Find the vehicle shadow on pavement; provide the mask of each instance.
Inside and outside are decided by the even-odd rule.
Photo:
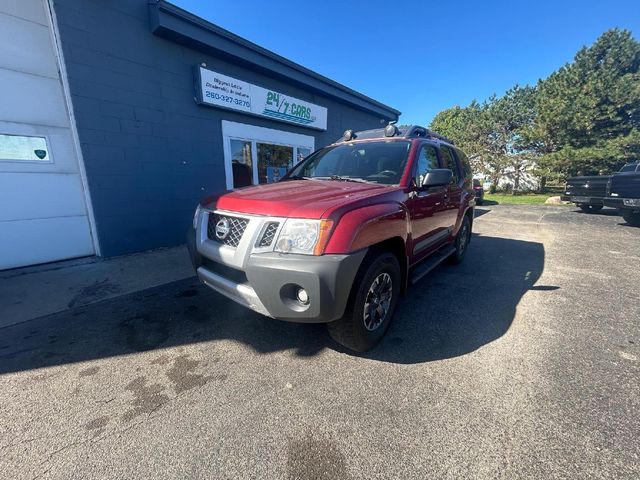
[[[243,344],[262,354],[290,350],[302,357],[315,355],[327,348],[345,351],[329,338],[324,325],[293,324],[269,319],[244,308],[201,285],[195,277],[154,288],[0,329],[0,374],[66,364],[200,342],[210,342],[213,349],[218,341],[229,340]],[[503,335],[509,328],[522,295],[536,283],[544,267],[544,247],[539,243],[474,235],[467,257],[460,266],[442,265],[416,285],[410,287],[385,338],[376,348],[362,356],[367,358],[396,363],[416,363],[455,357],[475,350]]]
[[[476,207],[474,210],[474,218],[477,218],[488,213],[490,213],[491,210],[487,209],[479,208],[481,207]]]
[[[400,363],[417,363],[451,358],[469,353],[503,336],[509,329],[514,319],[517,305],[528,290],[556,290],[556,286],[534,286],[544,270],[545,254],[544,247],[541,243],[486,236],[474,235],[464,262],[458,266],[442,265],[415,285],[409,287],[404,301],[400,304],[393,323],[380,345],[363,356],[387,362]]]

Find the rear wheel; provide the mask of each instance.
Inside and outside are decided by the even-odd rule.
[[[342,318],[327,325],[330,336],[337,342],[350,349],[359,352],[367,351],[378,343],[386,331],[392,319],[400,293],[401,277],[400,266],[396,257],[389,252],[375,253],[371,252],[363,262],[354,281],[347,310]]]
[[[455,265],[460,264],[464,260],[471,235],[471,223],[469,216],[465,215],[457,235],[454,243],[455,251],[449,258],[449,262]]]
[[[601,210],[602,210],[603,206],[601,205],[593,205],[582,204],[578,205],[581,210],[586,213],[595,213]]]
[[[640,227],[640,212],[634,212],[630,210],[623,210],[622,215],[624,220],[630,225],[636,227]]]

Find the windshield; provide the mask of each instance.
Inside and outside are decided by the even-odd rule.
[[[339,145],[320,150],[309,157],[290,172],[287,178],[308,178],[342,180],[364,181],[390,185],[399,183],[406,164],[410,146],[410,142],[404,141],[381,141]]]

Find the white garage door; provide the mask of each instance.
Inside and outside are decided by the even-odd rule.
[[[91,232],[85,192],[79,168],[79,162],[59,71],[51,24],[45,0],[22,0],[0,3],[0,269],[4,269],[94,254],[95,250]]]

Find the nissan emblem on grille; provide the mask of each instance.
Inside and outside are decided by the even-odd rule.
[[[216,237],[222,240],[227,238],[231,230],[229,225],[229,221],[225,218],[222,218],[216,223],[215,230]]]
[[[237,247],[249,222],[248,219],[216,214],[209,215],[208,228],[208,236],[210,239],[232,247]]]

